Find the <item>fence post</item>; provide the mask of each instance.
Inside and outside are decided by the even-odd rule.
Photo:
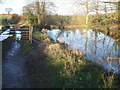
[[[33,26],[29,26],[29,40],[32,44],[32,38]]]
[[[32,38],[33,26],[31,26],[31,44],[32,42]]]
[[[29,27],[29,38],[28,38],[30,42],[30,25]]]

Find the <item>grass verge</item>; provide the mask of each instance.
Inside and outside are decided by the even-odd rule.
[[[34,45],[28,41],[22,41],[21,46],[21,50],[20,51],[22,55],[27,55],[34,47]]]

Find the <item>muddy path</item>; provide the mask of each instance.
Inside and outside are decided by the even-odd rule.
[[[16,42],[18,41],[12,42],[12,43],[11,47],[7,53],[6,54],[5,58],[3,60],[2,72],[3,78],[2,83],[3,88],[48,88],[53,87],[51,77],[52,77],[48,67],[46,67],[46,60],[45,60],[47,56],[42,52],[44,48],[44,46],[41,46],[40,42],[35,40],[32,40],[35,42],[33,42],[35,46],[26,56],[22,56],[20,52],[21,42]]]
[[[6,54],[4,60],[3,58],[2,71],[2,76],[3,80],[2,81],[2,87],[5,88],[30,88],[29,80],[28,78],[28,74],[26,72],[25,62],[27,61],[25,59],[22,55],[21,57],[20,50],[21,43],[16,41],[14,42],[12,42],[11,47]]]

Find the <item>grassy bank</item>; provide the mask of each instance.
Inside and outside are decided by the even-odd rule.
[[[50,40],[44,30],[43,32],[36,31],[35,33],[34,31],[34,38],[39,39],[40,41],[40,43],[35,52],[34,55],[31,55],[29,60],[27,63],[29,69],[30,76],[34,82],[34,83],[36,86],[37,87],[44,87],[63,88],[116,88],[120,87],[120,83],[119,81],[120,77],[112,72],[105,71],[101,66],[97,65],[94,63],[86,60],[85,55],[85,53],[76,51],[77,50],[72,50],[70,51],[67,45],[59,44],[58,43],[60,42],[54,42]]]
[[[28,41],[26,40],[27,41],[22,41],[21,46],[21,50],[20,51],[22,55],[27,55],[34,47],[34,45]]]

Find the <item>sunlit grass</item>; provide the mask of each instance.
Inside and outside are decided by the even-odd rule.
[[[0,20],[4,20],[7,19],[7,16],[0,16]]]

